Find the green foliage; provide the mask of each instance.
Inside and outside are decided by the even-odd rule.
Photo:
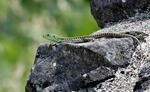
[[[50,42],[42,38],[43,33],[51,33],[63,36],[72,36],[87,35],[97,30],[98,30],[97,24],[94,20],[94,19],[90,13],[90,1],[92,0],[0,0],[0,74],[0,92],[24,92],[26,81],[30,72],[31,67],[32,67],[35,56],[36,50],[39,44],[41,43]]]

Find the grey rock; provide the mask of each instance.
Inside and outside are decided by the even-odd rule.
[[[104,92],[102,91],[111,92],[145,92],[149,92],[150,90],[150,70],[150,36],[149,36],[145,38],[145,42],[143,43],[142,44],[142,49],[141,53],[143,53],[144,57],[145,58],[139,58],[137,54],[137,56],[132,56],[131,61],[129,62],[131,62],[127,68],[122,68],[118,69],[116,73],[115,74],[116,77],[111,81],[107,81],[100,83],[100,87],[93,87],[95,88],[97,92]],[[119,24],[112,25],[94,33],[92,34],[96,34],[108,32],[113,32],[117,33],[121,32],[125,32],[133,30],[134,31],[143,32],[149,35],[150,35],[150,18],[149,20],[150,13],[148,12],[146,13],[142,13],[137,16],[133,17],[130,18],[124,21],[120,22],[117,23]],[[148,17],[143,17],[143,16],[147,16]]]
[[[41,44],[38,48],[33,67],[32,66],[31,72],[26,85],[26,92],[141,92],[146,91],[144,92],[149,92],[150,88],[150,31],[150,12],[148,11],[144,13],[139,13],[137,16],[131,17],[116,24],[110,25],[90,35],[109,32],[121,33],[125,33],[135,35],[141,42],[142,49],[138,48],[141,47],[131,38],[105,38],[95,39],[94,41],[83,43],[65,43],[45,44]]]
[[[103,39],[98,39],[92,42],[82,43],[65,43],[47,44],[43,44],[39,46],[34,64],[26,86],[26,92],[65,92],[78,91],[83,92],[86,90],[90,90],[87,92],[95,92],[99,85],[103,85],[100,83],[106,83],[104,82],[110,80],[114,80],[116,77],[117,72],[121,73],[119,69],[118,71],[118,68],[126,68],[130,63],[133,54],[137,46],[131,38],[111,38],[107,39],[105,38],[101,38]],[[123,83],[120,78],[117,82],[121,82]],[[129,74],[128,77],[130,77]]]
[[[134,91],[137,92],[144,92],[142,91],[146,92],[150,92],[150,50],[147,50],[147,56],[144,61],[144,62],[141,63],[141,66],[139,75],[139,79],[136,84],[134,88]],[[149,44],[150,46],[150,43]]]
[[[101,66],[107,67],[105,66],[111,66],[110,62],[103,56],[91,50],[77,44],[59,43],[55,43],[57,44],[46,44],[40,45],[37,51],[37,53],[34,65],[32,69],[31,74],[28,80],[28,82],[26,88],[26,92],[30,92],[29,90],[31,90],[31,92],[36,92],[39,90],[42,91],[48,88],[48,89],[58,91],[74,90],[78,90],[84,86],[85,86],[84,79],[83,75]],[[104,76],[99,78],[103,78],[107,76],[111,76],[112,74],[112,72],[109,73],[111,74],[102,75]],[[103,71],[113,71],[110,69],[104,68]]]
[[[149,9],[148,7],[150,3],[150,0],[92,0],[91,5],[91,10],[92,14],[97,22],[99,26],[99,27],[103,28],[105,27],[107,23],[112,23],[116,22],[116,23],[125,19],[128,19],[129,17],[133,17],[138,13],[143,13],[148,9]]]

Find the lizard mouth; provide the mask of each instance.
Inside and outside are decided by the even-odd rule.
[[[59,42],[56,40],[51,38],[47,38],[50,40],[54,41],[55,42]]]

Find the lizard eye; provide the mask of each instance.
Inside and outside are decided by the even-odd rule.
[[[55,38],[55,35],[52,35],[53,38]]]
[[[49,34],[46,35],[49,36]]]

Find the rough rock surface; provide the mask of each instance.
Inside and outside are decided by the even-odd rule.
[[[142,45],[142,49],[141,54],[142,52],[144,56],[143,60],[142,58],[138,58],[138,56],[134,55],[131,59],[129,66],[125,68],[119,68],[115,74],[115,78],[113,78],[111,82],[107,81],[100,83],[100,88],[96,89],[97,92],[107,91],[110,92],[144,92],[150,92],[150,36],[149,36],[144,40],[147,40],[140,45]],[[131,30],[136,31],[143,32],[149,35],[150,35],[150,13],[146,13],[148,14],[142,14],[139,16],[134,17],[127,19],[129,20],[123,21],[115,25],[111,26],[107,28],[102,29],[102,30],[95,33],[93,34],[96,34],[106,32],[122,32]],[[147,19],[142,20],[142,18],[143,16],[147,16]],[[141,20],[139,20],[140,18]]]
[[[97,34],[105,32],[129,33],[134,35],[141,41],[142,49],[140,49],[140,45],[135,42],[132,38],[105,38],[97,39],[91,42],[81,43],[64,43],[46,44],[42,44],[38,47],[36,57],[32,68],[31,73],[28,79],[26,87],[26,92],[144,92],[150,92],[150,12],[146,11],[145,13],[140,13],[133,17],[129,17],[129,18],[120,22],[109,25],[105,28],[92,34]],[[134,31],[143,32],[140,34],[134,34],[130,31]]]
[[[125,19],[128,19],[129,17],[133,17],[138,13],[143,13],[147,10],[150,3],[150,0],[92,0],[91,5],[91,10],[92,14],[96,20],[98,24],[102,29],[104,27],[108,24],[106,23],[110,24],[114,24],[115,21],[116,23]]]

